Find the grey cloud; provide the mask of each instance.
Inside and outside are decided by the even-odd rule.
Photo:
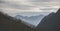
[[[32,8],[34,6],[25,5],[19,4],[21,5],[13,4],[8,4],[9,6],[15,8],[24,10],[28,10]]]
[[[4,1],[0,0],[0,3],[4,3]]]
[[[30,10],[32,8],[36,6],[25,5],[21,4],[17,4],[13,2],[3,2],[5,3],[1,3],[4,4],[8,7],[18,9],[26,10]]]
[[[35,2],[49,2],[60,1],[60,0],[30,0],[28,1]]]
[[[59,8],[41,8],[43,9],[39,9],[45,12],[55,12],[56,13],[58,9]]]
[[[47,10],[45,11],[50,10],[57,10],[57,8],[43,8],[39,10]]]
[[[60,0],[30,0],[28,1],[35,5],[40,6],[45,6],[56,5],[58,6],[60,2]],[[53,3],[54,2],[56,3]],[[58,3],[57,4],[57,2],[58,2]]]
[[[29,0],[32,2],[50,2],[52,0]]]
[[[1,3],[7,5],[7,7],[17,9],[28,10],[29,10],[35,7],[36,6],[27,5],[19,4],[13,3],[15,2],[10,2],[0,1]],[[28,1],[33,5],[39,6],[43,7],[41,6],[48,7],[48,6],[53,4],[49,3],[51,4],[47,3],[43,3],[46,2],[50,2],[55,0],[29,0]],[[57,3],[54,5],[59,5]],[[47,9],[43,9],[41,10],[45,10]],[[52,9],[48,9],[46,10],[50,10]],[[58,0],[56,0],[56,1],[60,1]],[[6,6],[5,5],[5,7],[6,7]]]

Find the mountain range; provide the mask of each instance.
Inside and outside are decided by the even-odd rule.
[[[29,17],[27,16],[16,15],[15,18],[20,19],[25,22],[32,25],[37,26],[43,18],[44,16],[44,15],[32,16]]]
[[[31,21],[39,20],[40,18],[44,16],[44,15],[32,16],[31,17],[25,16],[17,15],[16,18],[19,19],[23,19]]]

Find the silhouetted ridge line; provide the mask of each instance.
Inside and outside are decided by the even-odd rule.
[[[57,12],[58,13],[60,13],[60,7]]]
[[[60,7],[56,13],[59,14],[60,14]]]
[[[34,29],[33,28],[26,26],[28,25],[26,25],[22,23],[21,24],[21,20],[18,20],[12,17],[5,14],[1,12],[0,13],[0,31],[41,31],[37,29],[38,28]]]
[[[42,28],[43,30],[44,31],[60,31],[60,14],[59,16],[60,12],[60,8],[56,13],[51,13],[47,16],[45,16],[42,20],[40,24],[39,22],[39,26],[38,24],[37,28]]]

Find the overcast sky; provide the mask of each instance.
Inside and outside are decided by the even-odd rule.
[[[0,0],[0,11],[2,11],[8,14],[13,14],[18,13],[21,12],[19,13],[24,12],[56,12],[59,7],[60,9],[60,0]]]

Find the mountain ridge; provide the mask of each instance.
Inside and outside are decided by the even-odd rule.
[[[50,14],[42,19],[41,24],[40,22],[38,26],[37,27],[37,28],[41,28],[45,31],[60,31],[60,9],[57,9],[59,10],[55,13]]]
[[[21,20],[18,20],[12,17],[7,15],[7,14],[2,13],[4,12],[0,12],[0,31],[38,31],[38,29],[36,27],[35,29],[28,26],[22,23],[21,24]]]
[[[26,17],[28,16],[24,17],[19,15],[18,14],[15,18],[23,20],[25,22],[34,26],[37,26],[39,22],[43,19],[44,15],[40,15],[36,16]]]

